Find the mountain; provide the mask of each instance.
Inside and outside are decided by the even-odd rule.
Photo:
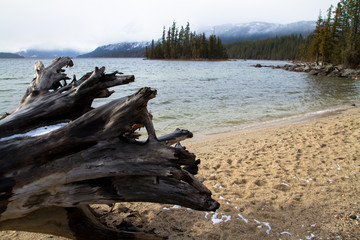
[[[223,43],[229,43],[237,41],[252,40],[259,40],[276,37],[277,36],[284,36],[294,34],[301,34],[305,36],[314,31],[316,23],[313,21],[301,21],[297,22],[288,24],[281,24],[262,22],[255,22],[235,24],[229,24],[221,25],[210,27],[204,27],[199,29],[199,32],[204,32],[208,37],[210,34],[214,34],[220,37]]]
[[[20,51],[22,52],[17,52],[17,54],[26,58],[55,58],[63,56],[75,57],[83,53],[75,50],[66,49],[68,50],[44,50],[28,49],[30,50]]]
[[[146,46],[150,46],[150,42],[121,42],[121,43],[105,45],[106,46],[101,46],[97,48],[93,51],[89,53],[78,56],[79,57],[83,58],[92,57],[125,57],[123,58],[130,57],[144,57],[144,53],[145,49]]]
[[[0,52],[0,58],[24,58],[24,57],[17,54],[12,53]]]
[[[223,43],[229,43],[237,41],[250,40],[258,40],[276,37],[277,36],[287,36],[293,34],[302,34],[304,37],[315,29],[315,21],[302,21],[288,24],[279,24],[263,22],[254,22],[238,24],[229,24],[200,28],[197,32],[204,33],[208,36],[214,34],[220,37]],[[77,56],[83,58],[100,57],[140,57],[144,57],[145,47],[150,46],[151,42],[121,42],[121,43],[105,45],[97,48],[91,52]]]

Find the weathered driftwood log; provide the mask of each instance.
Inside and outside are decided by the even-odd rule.
[[[65,83],[69,79],[62,68],[74,65],[70,57],[56,58],[47,69],[40,61],[35,64],[35,78],[30,84],[23,98],[16,109],[2,120],[0,126],[0,137],[2,137],[24,132],[42,126],[61,122],[74,120],[85,113],[91,110],[91,104],[95,98],[103,98],[108,97],[114,92],[107,89],[121,84],[127,84],[135,80],[133,75],[126,76],[121,75],[117,72],[110,74],[105,74],[105,67],[97,68],[92,72],[85,74],[81,79],[77,80],[74,78],[70,84]]]
[[[181,146],[173,147],[172,145],[192,136],[189,131],[176,129],[174,133],[157,138],[147,106],[148,101],[156,96],[156,91],[149,88],[143,88],[133,95],[116,100],[95,109],[90,108],[94,98],[111,94],[109,87],[128,83],[134,80],[133,76],[117,76],[117,72],[112,74],[105,74],[104,67],[87,74],[79,80],[75,80],[70,84],[61,85],[60,81],[67,79],[61,67],[73,65],[70,58],[58,58],[47,69],[38,63],[36,70],[37,76],[29,87],[23,99],[15,111],[0,121],[0,135],[7,138],[0,139],[0,230],[22,230],[49,233],[76,239],[150,239],[156,236],[139,232],[135,233],[110,229],[98,222],[88,205],[93,203],[138,202],[151,202],[176,204],[195,209],[210,211],[218,208],[219,204],[211,198],[211,192],[198,180],[192,175],[196,173],[199,162],[194,155]],[[29,137],[23,136],[12,138],[7,136],[26,132],[37,127],[72,120],[66,125],[45,135]],[[145,126],[148,136],[146,141],[138,141],[135,126]]]

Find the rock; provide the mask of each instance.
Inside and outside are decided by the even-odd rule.
[[[327,75],[327,76],[332,77],[341,77],[341,73],[338,69],[334,69],[332,72]]]
[[[350,78],[348,77],[353,77],[357,75],[357,71],[352,69],[343,69],[341,72],[341,77],[346,77]]]
[[[328,65],[324,67],[324,71],[326,74],[327,75],[334,71],[335,69],[334,65],[330,64],[331,65]]]
[[[261,64],[257,64],[256,63],[255,68],[261,68],[263,66]]]
[[[316,70],[314,69],[309,72],[310,75],[314,75],[314,76],[318,75],[319,71],[320,70]]]
[[[313,63],[298,63],[293,65],[287,64],[280,66],[262,66],[261,64],[257,64],[253,67],[271,67],[274,69],[279,68],[288,71],[301,72],[305,72],[309,74],[314,76],[318,75],[319,76],[340,77],[345,77],[355,79],[360,79],[360,70],[358,70],[348,69],[341,65],[336,66],[332,64],[324,65],[320,65]]]
[[[358,219],[357,218],[357,216],[355,215],[351,215],[348,217],[354,220]]]
[[[305,71],[303,72],[307,72],[307,73],[311,71],[313,69],[308,65],[306,65],[303,70]]]

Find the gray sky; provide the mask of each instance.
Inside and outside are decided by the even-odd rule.
[[[186,25],[186,21],[190,22],[190,26],[193,31],[202,26],[211,26],[232,23],[243,23],[255,21],[262,21],[274,23],[288,23],[305,20],[317,20],[320,10],[325,14],[331,4],[336,5],[340,0],[222,0],[183,0],[179,1],[165,0],[65,0],[58,1],[46,0],[0,0],[0,51],[14,52],[29,48],[58,49],[70,48],[85,51],[91,51],[98,46],[125,41],[148,41],[161,38],[163,26],[170,27],[173,21],[177,21],[177,26]]]

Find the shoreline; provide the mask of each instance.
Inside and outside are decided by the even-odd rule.
[[[322,65],[311,62],[304,62],[292,61],[292,64],[264,66],[260,64],[253,65],[253,67],[258,68],[266,67],[274,69],[280,69],[293,72],[304,72],[314,76],[325,76],[330,77],[347,78],[356,80],[360,79],[360,69],[353,69],[345,67],[342,65],[336,65],[330,64]]]
[[[195,133],[193,138],[187,139],[185,143],[198,143],[209,140],[224,137],[228,137],[234,135],[260,130],[268,128],[275,127],[290,125],[294,125],[313,122],[319,120],[329,117],[329,116],[338,115],[350,109],[359,108],[356,106],[352,106],[346,105],[344,106],[338,106],[321,110],[310,112],[301,113],[289,116],[277,118],[271,120],[261,121],[236,125],[229,127],[220,128],[207,131],[199,132]]]
[[[144,61],[191,61],[208,62],[220,62],[231,61],[233,60],[227,59],[151,59],[143,58]]]

